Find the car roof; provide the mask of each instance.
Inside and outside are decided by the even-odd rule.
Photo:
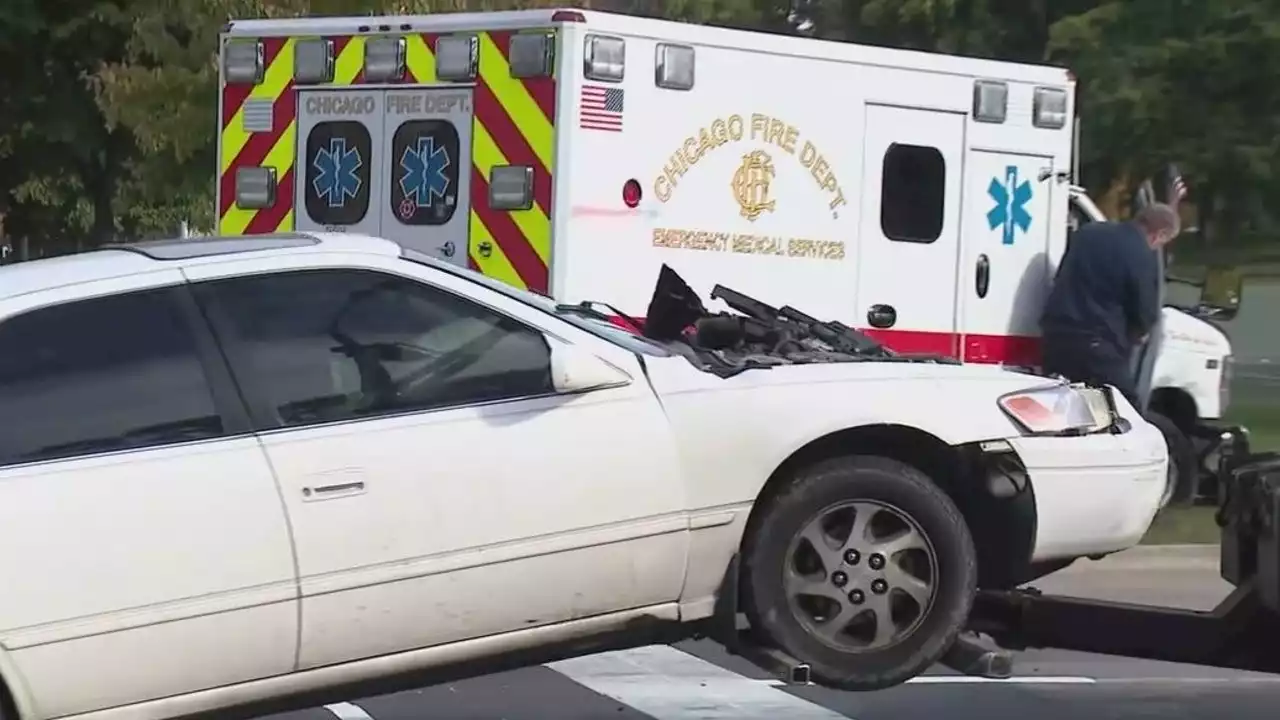
[[[320,253],[345,252],[369,253],[386,256],[400,256],[402,247],[391,240],[353,233],[293,232],[246,236],[211,236],[191,238],[177,238],[113,244],[85,252],[0,266],[0,299],[76,284],[145,273],[165,268],[189,266],[229,256],[253,253],[280,256]]]

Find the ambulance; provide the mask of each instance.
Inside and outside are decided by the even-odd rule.
[[[1038,317],[1073,226],[1105,219],[1074,180],[1075,81],[1069,70],[686,24],[590,11],[563,9],[383,17],[254,19],[229,22],[220,37],[218,232],[225,235],[333,229],[381,236],[563,302],[602,301],[642,319],[660,266],[669,264],[703,297],[717,283],[862,329],[897,351],[947,354],[968,362],[1033,367],[1039,364]],[[1160,415],[1172,451],[1169,500],[1191,500],[1220,435],[1213,423],[1224,411],[1232,348],[1225,332],[1199,315],[1225,312],[1207,305],[1203,312],[1167,308],[1148,363],[1150,409]]]

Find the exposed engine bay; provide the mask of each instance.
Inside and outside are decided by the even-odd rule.
[[[672,269],[664,264],[661,269],[644,323],[632,322],[643,336],[689,358],[698,367],[726,378],[748,369],[794,364],[875,361],[920,362],[959,364],[959,360],[937,355],[911,355],[896,353],[867,335],[836,321],[821,321],[789,306],[777,308],[721,285],[716,285],[710,295],[711,300],[719,299],[735,312],[711,312],[692,288]]]

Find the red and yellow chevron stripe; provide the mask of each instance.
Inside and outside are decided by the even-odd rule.
[[[472,266],[489,276],[523,289],[547,293],[550,261],[555,102],[555,78],[513,78],[509,69],[510,32],[483,32],[479,34],[479,75],[474,95],[469,256]],[[293,48],[303,37],[265,38],[265,81],[254,87],[227,85],[222,88],[219,231],[224,234],[255,234],[289,230],[294,227],[294,166],[297,152],[295,88],[293,82]],[[534,206],[527,211],[497,211],[487,207],[488,179],[493,167],[508,164],[531,165],[535,168]],[[234,175],[238,166],[274,166],[277,174],[277,199],[274,208],[245,211],[234,206]],[[437,82],[434,53],[435,34],[407,35],[407,83],[430,84]],[[336,61],[333,87],[362,83],[363,48],[368,36],[334,37]],[[241,128],[245,101],[252,98],[273,100],[273,132],[248,134]]]

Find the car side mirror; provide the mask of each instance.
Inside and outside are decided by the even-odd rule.
[[[1243,275],[1239,267],[1210,267],[1206,272],[1197,309],[1209,318],[1230,320],[1237,314],[1242,300],[1243,290]]]
[[[581,393],[610,388],[626,386],[632,382],[632,377],[624,371],[581,347],[553,338],[548,338],[550,349],[550,361],[553,387],[557,393]]]

